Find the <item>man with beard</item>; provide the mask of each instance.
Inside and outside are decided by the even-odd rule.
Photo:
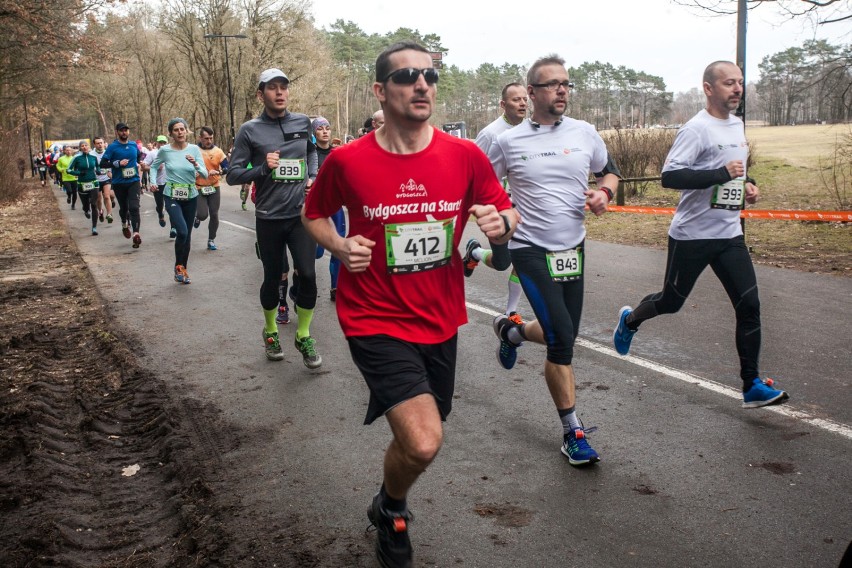
[[[130,128],[126,123],[120,122],[115,126],[116,139],[108,145],[101,159],[101,167],[110,167],[113,190],[118,201],[119,213],[122,223],[122,232],[125,238],[132,238],[132,247],[138,249],[142,241],[139,231],[141,222],[140,209],[141,190],[138,160],[139,152],[136,142],[129,139]]]
[[[596,215],[603,215],[619,177],[613,173],[603,174],[594,190],[588,188],[589,172],[603,172],[609,158],[605,144],[591,124],[565,116],[571,86],[563,59],[551,54],[536,61],[527,73],[527,91],[534,108],[532,118],[498,136],[488,154],[498,178],[507,176],[514,204],[523,220],[509,245],[512,263],[537,320],[521,325],[504,315],[494,319],[494,330],[501,342],[498,355],[501,365],[507,368],[514,364],[517,348],[525,339],[547,346],[544,370],[545,380],[559,416],[563,433],[561,451],[575,467],[599,462],[599,455],[588,443],[585,430],[577,414],[573,354],[582,312],[587,259],[585,253],[585,206]]]
[[[641,323],[662,314],[676,313],[684,304],[700,274],[709,265],[724,287],[735,310],[736,318],[735,342],[740,364],[744,409],[783,403],[789,398],[787,392],[773,388],[771,380],[760,380],[758,362],[761,343],[760,305],[755,272],[744,238],[739,213],[746,203],[754,204],[759,196],[759,189],[754,180],[746,175],[748,148],[742,120],[731,114],[738,106],[744,91],[743,74],[735,64],[727,61],[715,61],[705,69],[702,82],[707,106],[680,129],[665,162],[662,174],[662,186],[681,191],[681,196],[668,233],[668,255],[663,290],[645,297],[633,311],[629,305],[621,308],[613,339],[616,351],[623,356],[628,354],[633,337]]]
[[[208,173],[207,179],[198,176],[196,182],[199,192],[198,205],[193,227],[198,228],[201,222],[209,217],[207,249],[213,251],[217,250],[215,240],[219,224],[219,212],[221,197],[219,184],[221,176],[227,173],[228,167],[227,157],[223,150],[214,144],[214,130],[207,126],[202,126],[197,139]]]

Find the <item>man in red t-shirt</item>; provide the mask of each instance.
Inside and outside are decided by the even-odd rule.
[[[484,154],[471,142],[449,136],[427,123],[434,108],[438,76],[428,52],[415,42],[399,42],[386,49],[377,59],[373,90],[384,111],[385,126],[329,154],[306,200],[302,222],[318,243],[342,261],[346,269],[339,274],[337,312],[354,361],[362,373],[371,393],[365,424],[385,414],[394,435],[384,457],[384,482],[367,513],[377,530],[377,557],[383,566],[411,566],[412,553],[407,530],[408,511],[405,498],[411,486],[437,455],[442,443],[442,422],[450,412],[453,394],[458,327],[467,322],[462,261],[458,249],[464,225],[472,214],[483,233],[495,244],[507,243],[519,220]],[[347,238],[339,236],[329,218],[342,206],[348,207],[350,227]],[[441,305],[441,318],[434,317],[434,305]]]

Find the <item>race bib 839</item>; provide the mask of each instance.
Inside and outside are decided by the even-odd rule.
[[[281,159],[277,168],[272,171],[272,178],[277,181],[290,182],[296,182],[305,179],[306,167],[305,159]]]

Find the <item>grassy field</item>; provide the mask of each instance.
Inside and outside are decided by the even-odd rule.
[[[753,145],[754,164],[748,173],[759,182],[761,198],[754,209],[837,210],[839,205],[820,179],[820,160],[824,165],[832,158],[836,140],[852,132],[850,125],[807,125],[776,127],[749,127],[746,136]],[[746,224],[746,236],[756,263],[816,272],[852,276],[852,223],[797,222],[770,220],[749,220]],[[610,242],[665,248],[670,217],[641,214],[610,213],[600,218],[588,217],[587,227],[589,238]],[[663,189],[657,184],[651,184],[643,195],[627,198],[626,205],[675,206],[679,195],[677,191]]]

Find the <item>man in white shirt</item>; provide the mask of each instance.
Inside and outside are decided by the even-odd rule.
[[[498,118],[486,126],[478,133],[475,142],[480,149],[487,154],[497,137],[504,132],[518,125],[527,117],[528,99],[526,89],[520,82],[512,82],[503,87],[499,105],[503,112]],[[464,275],[469,278],[480,262],[484,262],[488,266],[501,271],[508,267],[502,263],[502,251],[498,250],[498,254],[495,258],[492,250],[482,248],[480,243],[477,239],[473,238],[467,242],[463,259]],[[521,324],[523,320],[517,310],[522,293],[522,289],[516,273],[513,269],[508,280],[508,298],[505,314],[516,323]],[[508,189],[505,178],[503,178],[504,189]]]
[[[742,72],[733,62],[717,61],[705,68],[703,85],[707,106],[681,128],[669,153],[662,174],[663,187],[681,190],[681,197],[669,231],[668,258],[663,290],[645,297],[633,311],[629,305],[621,308],[613,339],[616,350],[622,355],[628,355],[633,336],[641,323],[662,314],[676,313],[682,307],[700,274],[709,265],[723,285],[735,309],[736,317],[736,340],[745,409],[782,403],[789,398],[786,392],[773,388],[771,380],[760,380],[758,363],[761,341],[760,305],[754,268],[743,236],[739,213],[746,203],[755,204],[760,194],[754,180],[746,176],[748,149],[742,121],[730,113],[738,107],[744,89]]]
[[[528,73],[527,91],[534,108],[532,118],[499,135],[487,153],[499,179],[507,175],[514,203],[522,220],[509,244],[511,259],[524,291],[537,317],[536,321],[521,325],[505,316],[495,318],[494,329],[500,340],[498,359],[506,369],[514,365],[517,347],[526,339],[546,346],[545,379],[563,428],[562,452],[575,467],[595,463],[601,459],[588,442],[585,430],[576,412],[575,379],[572,363],[574,343],[578,334],[583,301],[583,281],[586,261],[584,247],[586,205],[596,215],[602,215],[619,181],[615,173],[603,173],[594,190],[588,188],[589,173],[605,171],[608,160],[606,145],[591,124],[564,116],[571,85],[563,59],[553,55],[535,61]]]

